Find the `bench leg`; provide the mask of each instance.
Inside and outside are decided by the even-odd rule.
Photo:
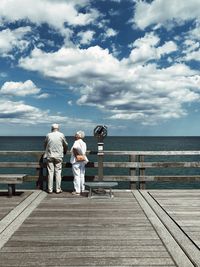
[[[88,197],[91,198],[92,196],[92,188],[90,186],[89,191]]]
[[[12,197],[12,195],[15,195],[15,184],[8,184],[8,193],[9,197]]]
[[[109,189],[110,198],[112,198],[112,188]]]

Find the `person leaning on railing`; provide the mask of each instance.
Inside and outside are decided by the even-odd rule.
[[[44,158],[47,158],[48,181],[48,193],[53,193],[53,182],[54,174],[55,172],[56,184],[56,193],[60,193],[62,192],[61,185],[61,179],[62,165],[64,153],[65,155],[67,151],[68,144],[65,138],[64,134],[59,131],[59,125],[57,124],[52,124],[51,128],[51,132],[47,134],[44,145],[46,152],[45,150]]]
[[[84,186],[85,180],[85,165],[87,164],[88,160],[86,156],[87,146],[83,139],[85,137],[85,133],[82,131],[77,131],[75,135],[75,141],[71,149],[71,157],[70,161],[72,165],[72,169],[74,178],[73,184],[74,182],[74,192],[71,193],[74,195],[80,195],[85,189],[85,184]]]

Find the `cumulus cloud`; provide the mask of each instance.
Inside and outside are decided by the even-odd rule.
[[[29,46],[29,41],[23,39],[25,35],[31,31],[31,28],[29,27],[20,27],[14,30],[7,29],[0,31],[0,54],[3,56],[7,56],[9,52],[10,52],[14,49],[12,48],[16,48],[20,51],[22,51]]]
[[[185,41],[183,41],[183,47],[181,60],[189,61],[193,60],[198,61],[200,60],[200,44],[199,40],[200,36],[200,24],[198,23],[196,23],[195,27],[187,32],[185,33],[184,37],[181,38]]]
[[[133,63],[142,64],[150,60],[158,60],[164,55],[170,54],[171,53],[177,50],[177,46],[173,41],[169,41],[159,46],[160,40],[160,38],[152,32],[145,34],[145,36],[136,40],[133,44],[129,46],[133,48],[129,57],[128,60],[124,60],[124,61],[128,61],[129,63]]]
[[[107,49],[103,49],[98,46],[90,47],[86,49],[70,48],[64,47],[55,52],[51,53],[47,53],[39,49],[34,49],[29,57],[21,58],[19,62],[19,66],[29,70],[42,72],[43,75],[49,77],[56,78],[61,81],[73,82],[81,84],[87,82],[90,76],[94,77],[98,77],[105,76],[109,75],[111,68],[113,72],[118,69],[119,61],[112,56]]]
[[[108,28],[106,31],[105,36],[108,38],[116,36],[118,33],[117,31],[111,28]]]
[[[16,123],[35,124],[47,120],[48,116],[48,111],[43,111],[35,107],[26,104],[22,101],[12,101],[5,99],[1,99],[0,102],[0,121],[14,123]]]
[[[16,96],[20,96],[24,97],[28,95],[35,95],[37,94],[42,90],[36,86],[31,80],[28,80],[24,82],[12,82],[14,81],[6,82],[4,83],[0,90],[0,93],[6,95]]]
[[[188,52],[184,58],[185,61],[192,61],[190,60],[200,61],[200,49],[199,49],[195,51],[190,51],[189,54]]]
[[[108,114],[107,118],[116,119],[134,120],[142,122],[143,124],[154,123],[172,118],[179,118],[188,114],[184,104],[195,102],[199,100],[200,77],[197,71],[192,70],[183,63],[177,63],[171,66],[161,68],[154,63],[151,63],[151,59],[158,58],[177,49],[176,44],[170,41],[160,45],[160,38],[152,34],[149,34],[134,43],[129,58],[121,60],[116,59],[109,51],[98,46],[90,47],[86,49],[70,48],[64,47],[57,51],[52,53],[47,53],[36,48],[29,57],[23,58],[19,61],[20,66],[26,69],[41,72],[44,76],[53,78],[60,82],[67,83],[72,85],[71,90],[80,95],[77,104],[82,105],[88,105],[97,107]],[[142,49],[143,58],[139,58],[141,53],[140,49]],[[140,64],[135,63],[140,62]]]
[[[62,124],[63,126],[66,125],[70,128],[73,129],[77,127],[78,124],[80,126],[78,127],[89,128],[93,128],[93,124],[89,119],[87,120],[76,118],[72,118],[59,114],[52,115],[49,110],[43,110],[39,108],[29,105],[28,105],[22,101],[13,101],[6,99],[0,99],[0,122],[10,124],[10,123],[18,125],[35,125],[39,126],[41,123],[41,125],[48,124],[50,125],[55,122]]]
[[[87,25],[95,20],[98,16],[98,11],[94,9],[87,8],[87,11],[81,12],[80,8],[88,7],[89,3],[89,0],[75,0],[71,1],[57,0],[51,1],[53,0],[8,0],[1,0],[0,11],[1,17],[1,21],[6,22],[14,22],[20,20],[28,20],[35,24],[39,25],[43,23],[47,23],[56,29],[65,30],[65,23],[73,26],[80,25]]]
[[[164,26],[168,27],[169,24],[183,24],[186,20],[200,19],[200,9],[199,0],[190,0],[192,1],[184,0],[167,0],[169,1],[163,0],[155,0],[150,3],[143,1],[137,1],[135,7],[135,12],[133,22],[138,28],[143,29],[151,25],[158,24],[156,25]]]
[[[95,33],[94,31],[89,30],[87,31],[80,31],[77,35],[80,39],[80,44],[81,44],[85,45],[90,44],[93,39],[93,37]]]
[[[17,66],[28,71],[38,72],[44,76],[69,88],[71,99],[66,99],[66,105],[70,106],[81,105],[87,105],[99,108],[108,119],[117,120],[131,120],[138,121],[144,124],[153,124],[159,121],[186,116],[188,104],[200,101],[200,76],[198,70],[194,70],[184,63],[192,60],[200,61],[200,34],[199,25],[200,10],[199,0],[179,0],[129,1],[136,8],[133,20],[134,26],[143,30],[152,25],[142,37],[143,31],[132,32],[126,39],[126,31],[130,25],[126,25],[124,33],[118,32],[114,29],[113,21],[109,20],[108,14],[117,15],[121,9],[108,10],[106,15],[93,8],[94,2],[89,0],[2,0],[0,7],[0,24],[4,30],[0,30],[0,56],[15,56],[17,51],[24,51],[27,47],[34,50],[29,54],[30,49],[22,55]],[[39,99],[45,99],[50,96],[35,85],[30,79],[24,82],[6,81],[0,89],[0,95],[8,98],[0,101],[0,120],[22,123],[50,123],[55,121],[81,125],[92,124],[90,120],[83,121],[62,116],[58,113],[53,116],[48,110],[44,110],[28,105],[23,102],[14,102],[9,99],[30,96]],[[188,20],[196,20],[187,32],[182,33],[174,31],[166,35],[166,30],[160,27],[178,26],[184,23]],[[31,27],[19,27],[18,25],[34,25],[34,31],[37,35],[37,49],[30,38]],[[94,43],[101,41],[104,47],[109,44],[109,50],[98,46],[90,46],[94,39],[98,33],[98,38]],[[124,48],[127,41],[133,36],[133,40],[128,49]],[[48,25],[46,34],[43,34],[43,24]],[[19,28],[15,29],[4,28],[8,26],[17,27]],[[116,0],[111,0],[119,3],[124,1]],[[116,30],[122,28],[116,24]],[[128,19],[129,11],[124,18]],[[141,38],[135,39],[139,33]],[[119,39],[113,37],[119,34]],[[175,28],[180,31],[180,27]],[[5,81],[5,77],[0,76]],[[88,47],[84,49],[80,47]]]

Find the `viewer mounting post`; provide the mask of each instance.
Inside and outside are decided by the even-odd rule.
[[[97,125],[94,130],[94,135],[98,140],[98,154],[97,152],[98,158],[98,182],[86,182],[85,184],[88,188],[89,186],[89,192],[88,197],[91,198],[96,196],[92,196],[92,192],[95,192],[98,198],[99,197],[107,197],[112,198],[113,196],[112,192],[112,188],[118,185],[118,183],[116,182],[109,182],[103,181],[103,166],[104,150],[103,146],[104,146],[103,140],[107,135],[107,127],[102,125]],[[108,195],[106,195],[106,189],[110,190]]]
[[[103,146],[104,146],[103,140],[107,135],[107,128],[104,124],[104,126],[100,125],[97,125],[94,130],[94,135],[98,140],[98,171],[98,180],[101,181],[103,180],[103,164],[104,150]]]

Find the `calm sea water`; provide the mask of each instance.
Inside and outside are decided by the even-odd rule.
[[[126,137],[121,136],[115,137],[109,136],[104,139],[104,150],[123,151],[160,151],[167,150],[165,151],[176,150],[200,150],[200,137]],[[16,150],[20,151],[35,150],[43,150],[43,145],[45,137],[21,137],[0,137],[0,150]],[[156,170],[152,169],[146,171],[146,175],[171,175],[175,174],[180,175],[184,175],[189,174],[194,175],[198,175],[200,170],[196,169],[162,169]],[[187,183],[175,183],[171,184],[167,183],[149,183],[148,188],[200,188],[199,183],[185,184]],[[93,137],[90,136],[85,138],[88,150],[97,151],[97,140]],[[128,175],[128,170],[120,169],[104,169],[104,173],[114,175],[121,174]],[[166,160],[173,161],[175,160],[182,161],[188,160],[193,161],[200,161],[200,157],[197,156],[193,157],[172,157]],[[4,157],[0,155],[0,161],[31,161],[34,159],[28,158]],[[23,173],[23,172],[32,174],[33,170],[16,169],[1,169],[1,173],[9,172],[9,173],[17,171]],[[128,157],[107,157],[105,161],[127,161]],[[155,161],[157,160],[162,161],[167,159],[164,157],[146,157],[146,161]],[[74,141],[74,137],[66,137],[70,148]],[[129,188],[129,183],[120,183],[120,188]],[[27,183],[22,185],[33,189],[34,187],[33,183]],[[62,187],[68,188],[73,185],[64,182]],[[85,170],[88,175],[95,174],[93,170]],[[93,155],[89,156],[90,161],[96,161],[97,159]],[[64,175],[71,174],[71,170],[64,170]],[[69,156],[67,156],[64,161],[69,161]]]

